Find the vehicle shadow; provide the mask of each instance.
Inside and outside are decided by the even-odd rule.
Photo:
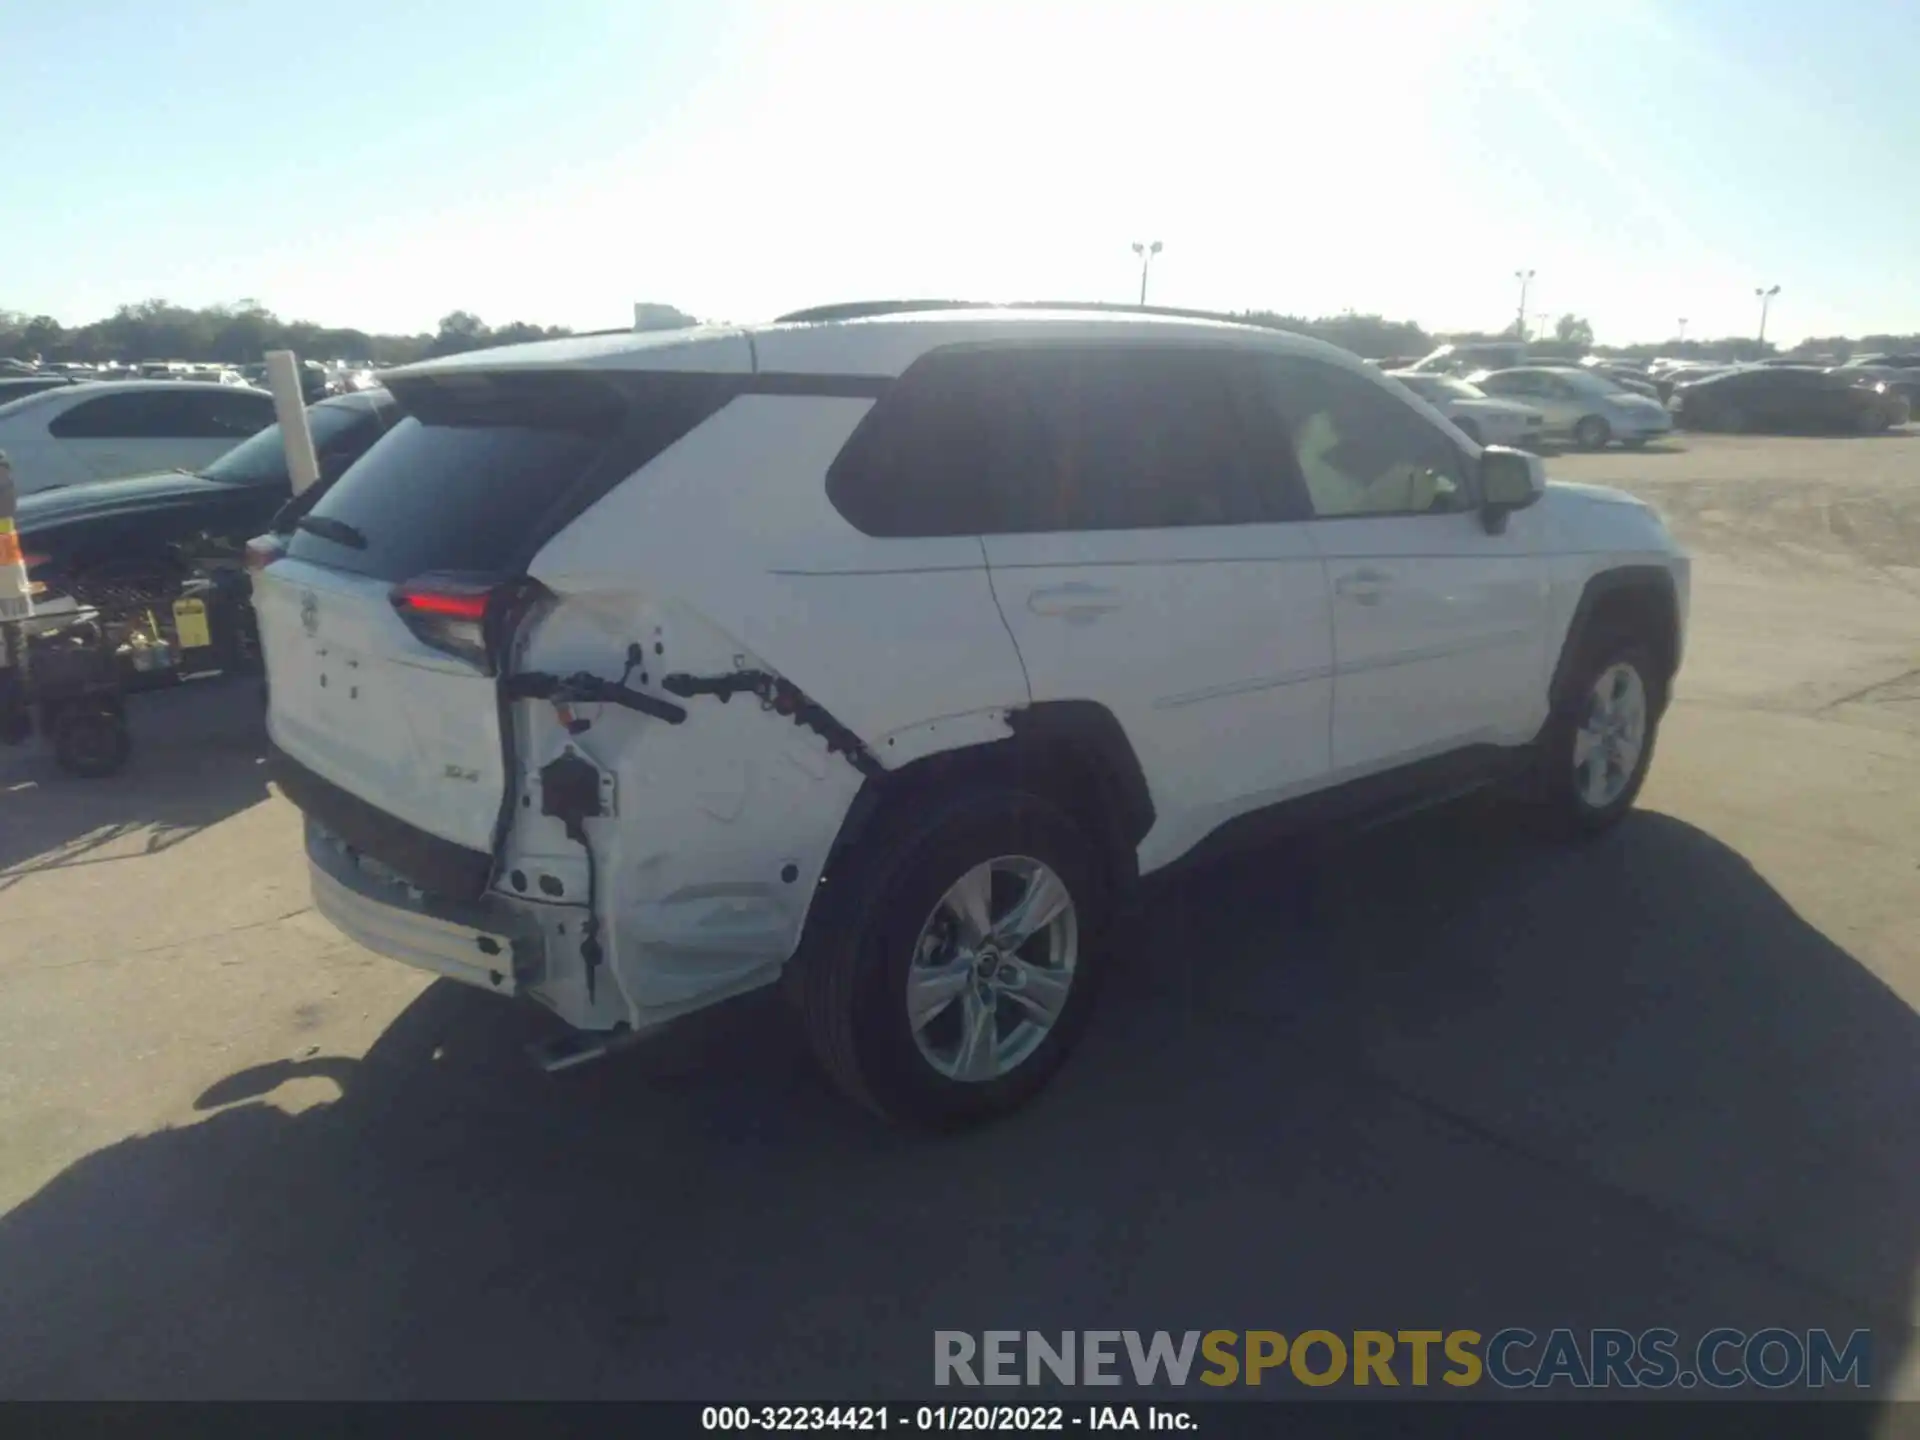
[[[0,1222],[0,1393],[17,1397],[906,1397],[930,1392],[934,1328],[1331,1328],[1626,1326],[1872,1329],[1874,1381],[1890,1381],[1903,1355],[1920,1211],[1920,1020],[1870,972],[1801,919],[1736,853],[1684,822],[1646,813],[1584,849],[1545,849],[1477,809],[1457,809],[1336,847],[1258,853],[1155,888],[1081,1053],[1037,1106],[987,1131],[939,1140],[889,1132],[825,1089],[771,993],[719,1008],[621,1059],[554,1078],[530,1070],[519,1047],[547,1030],[542,1016],[446,983],[426,991],[361,1061],[329,1056],[230,1075],[199,1098],[207,1119],[113,1145],[78,1162]],[[309,1076],[338,1087],[338,1099],[292,1114],[273,1103],[277,1086]]]
[[[31,873],[156,853],[267,797],[264,757],[265,733],[254,686],[244,680],[220,680],[129,698],[128,718],[133,737],[133,756],[125,772],[103,779],[79,780],[62,771],[38,739],[0,754],[0,894]]]

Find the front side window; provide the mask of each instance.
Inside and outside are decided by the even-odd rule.
[[[859,427],[828,474],[828,496],[851,524],[873,536],[916,536],[1150,529],[1254,523],[1281,518],[1273,449],[1261,444],[1257,392],[1228,356],[1216,350],[1125,346],[1043,346],[938,352],[916,363]]]
[[[1462,455],[1452,442],[1413,408],[1367,378],[1323,362],[1290,356],[1266,361],[1272,398],[1290,435],[1297,463],[1317,518],[1450,513],[1471,508]]]
[[[153,402],[156,397],[150,392],[125,391],[92,398],[72,406],[49,422],[48,432],[58,439],[102,439],[152,436],[160,419]]]

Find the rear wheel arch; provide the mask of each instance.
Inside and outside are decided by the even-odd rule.
[[[1550,698],[1556,709],[1570,701],[1570,689],[1577,681],[1581,657],[1598,637],[1627,635],[1645,642],[1661,668],[1656,678],[1662,689],[1662,702],[1679,665],[1681,642],[1678,598],[1673,573],[1658,565],[1622,566],[1596,574],[1586,582],[1566,632],[1551,683]]]
[[[991,785],[1023,791],[1051,800],[1086,830],[1106,858],[1114,884],[1125,887],[1137,877],[1137,846],[1155,823],[1156,813],[1142,765],[1120,722],[1105,705],[1084,699],[1035,703],[1007,712],[1008,738],[936,753],[864,782],[843,820],[824,871],[829,878],[857,846],[884,827],[879,821],[887,813],[918,806],[952,790]]]

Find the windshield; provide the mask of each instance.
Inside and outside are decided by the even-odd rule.
[[[225,484],[249,486],[291,485],[280,425],[274,424],[260,431],[214,460],[201,474],[203,478]],[[340,405],[310,407],[307,414],[317,457],[361,424],[372,421],[371,411]]]

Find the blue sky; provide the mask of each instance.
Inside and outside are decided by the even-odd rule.
[[[590,328],[624,324],[634,299],[672,303],[708,318],[754,319],[813,302],[888,295],[1129,299],[1139,280],[1131,240],[1162,239],[1150,298],[1168,304],[1320,314],[1354,308],[1444,328],[1499,327],[1514,315],[1519,267],[1536,270],[1528,311],[1586,315],[1604,342],[1729,333],[1752,331],[1755,285],[1780,283],[1769,336],[1920,330],[1920,10],[1913,0],[1383,0],[1066,4],[568,0],[296,5],[210,0],[0,6],[0,51],[9,58],[1,141],[0,306],[80,323],[147,296],[196,305],[253,296],[283,315],[380,330],[427,330],[448,310]]]

